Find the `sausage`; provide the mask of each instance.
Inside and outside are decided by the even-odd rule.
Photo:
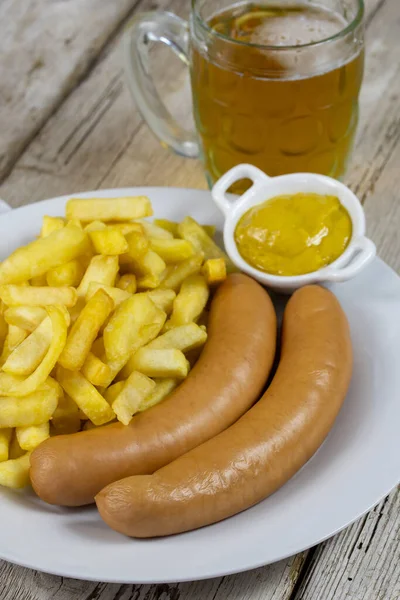
[[[184,382],[161,403],[134,417],[129,426],[116,423],[101,428],[69,435],[54,437],[41,444],[31,455],[30,477],[34,490],[45,502],[67,506],[77,506],[92,503],[95,495],[107,484],[130,475],[150,474],[230,426],[257,400],[267,381],[275,355],[277,328],[275,310],[268,294],[258,283],[243,274],[232,274],[218,289],[211,304],[208,331],[208,340],[198,361]]]
[[[331,428],[343,402],[350,382],[352,367],[352,350],[347,320],[335,296],[329,291],[317,286],[310,286],[297,291],[289,301],[284,314],[281,357],[275,376],[270,386],[258,403],[227,430],[151,475],[135,476],[109,485],[95,497],[101,517],[113,529],[129,536],[144,538],[179,533],[217,522],[246,509],[259,502],[278,489],[308,461],[320,446]]]

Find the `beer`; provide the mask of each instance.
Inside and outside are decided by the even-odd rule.
[[[348,25],[343,16],[317,4],[278,5],[243,3],[212,15],[207,22],[210,34],[206,51],[201,43],[192,40],[191,55],[191,73],[195,118],[200,139],[207,176],[211,184],[232,167],[240,163],[251,163],[272,176],[294,172],[316,172],[339,178],[343,176],[351,149],[358,120],[358,98],[363,72],[363,58],[362,45],[339,35]],[[239,186],[235,191],[242,192],[245,186]]]

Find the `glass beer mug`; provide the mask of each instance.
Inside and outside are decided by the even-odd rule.
[[[202,158],[210,186],[230,168],[240,163],[251,163],[272,176],[294,172],[317,172],[337,178],[343,177],[351,150],[358,119],[358,99],[363,74],[364,54],[363,19],[364,9],[363,0],[321,0],[317,3],[302,0],[231,3],[227,0],[193,0],[189,24],[171,13],[155,12],[140,15],[133,20],[125,36],[125,56],[129,86],[142,116],[160,141],[182,156]],[[187,131],[174,120],[156,91],[149,69],[148,51],[149,41],[166,43],[190,68],[192,93],[196,132]]]

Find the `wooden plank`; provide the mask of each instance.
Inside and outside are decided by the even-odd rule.
[[[217,578],[205,581],[175,584],[164,584],[155,586],[145,585],[141,586],[98,583],[74,580],[45,574],[14,566],[0,561],[0,600],[134,600],[226,600],[229,596],[229,600],[285,600],[290,598],[302,564],[302,558],[295,557],[290,560],[267,567],[228,577]]]
[[[22,2],[3,0],[0,5],[1,34],[0,39],[1,72],[0,149],[0,178],[10,170],[17,157],[67,94],[88,69],[114,31],[139,0],[120,0],[113,2],[106,0],[70,0],[66,2],[49,2],[45,0],[26,0]]]

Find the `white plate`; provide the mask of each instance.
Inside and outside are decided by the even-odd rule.
[[[321,542],[348,525],[379,502],[400,480],[399,426],[400,422],[400,278],[387,266],[378,259],[358,278],[333,288],[350,320],[355,356],[354,376],[345,404],[327,440],[310,462],[291,480],[276,493],[255,507],[223,522],[192,532],[166,538],[141,541],[129,539],[112,531],[102,522],[94,508],[68,510],[45,505],[31,493],[0,491],[0,557],[17,564],[68,577],[125,583],[171,582],[213,577],[246,570],[279,560]],[[178,219],[190,214],[204,223],[215,223],[221,230],[222,218],[212,203],[209,192],[169,188],[134,188],[132,189],[89,192],[85,196],[110,197],[121,195],[147,194],[151,199],[157,216]],[[0,216],[0,256],[1,260],[19,245],[26,243],[38,233],[43,214],[62,215],[66,198],[58,198],[18,209]]]

